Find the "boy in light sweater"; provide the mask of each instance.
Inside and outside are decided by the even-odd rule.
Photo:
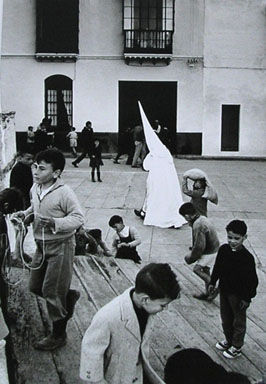
[[[46,299],[48,314],[53,324],[53,332],[35,344],[35,349],[46,350],[53,350],[66,344],[66,331],[67,321],[72,317],[75,304],[79,297],[79,292],[70,289],[72,275],[75,246],[75,232],[84,222],[83,215],[77,198],[73,191],[59,179],[65,165],[65,159],[63,154],[55,149],[48,149],[37,154],[35,162],[32,167],[34,185],[31,190],[31,206],[25,211],[17,212],[14,216],[24,220],[30,216],[34,215],[33,229],[36,246],[36,252],[32,261],[30,279],[30,291]]]

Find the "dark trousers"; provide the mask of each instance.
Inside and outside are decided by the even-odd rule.
[[[241,299],[233,294],[227,294],[220,292],[220,311],[223,329],[225,337],[228,343],[236,348],[241,348],[244,343],[244,339],[246,331],[246,309],[240,309],[240,305]]]
[[[94,180],[95,174],[95,168],[97,171],[97,177],[99,181],[100,179],[100,166],[94,166],[96,167],[92,167],[91,174],[92,180]]]
[[[32,263],[32,267],[38,267],[45,251],[45,261],[41,267],[35,270],[31,270],[30,276],[29,287],[31,292],[42,297],[46,300],[48,313],[50,318],[53,322],[64,319],[67,315],[67,294],[68,294],[71,282],[73,269],[73,263],[75,248],[75,239],[74,235],[66,239],[54,241],[47,241],[44,245],[44,251],[42,241],[36,241],[37,248]]]
[[[86,156],[88,153],[89,158],[91,154],[91,149],[89,148],[84,148],[81,154],[81,155],[76,158],[73,163],[77,164],[81,162]]]

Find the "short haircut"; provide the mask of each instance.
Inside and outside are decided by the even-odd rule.
[[[34,155],[34,152],[32,148],[26,145],[25,145],[21,147],[20,147],[17,152],[18,155],[21,156],[26,155],[24,154],[29,154]]]
[[[236,234],[238,234],[242,236],[246,235],[247,231],[247,226],[245,222],[241,220],[233,220],[226,226],[226,230],[227,232],[231,231]]]
[[[88,126],[86,125],[91,125],[91,121],[87,121],[85,125]]]
[[[54,171],[57,170],[61,170],[62,172],[65,166],[65,158],[63,154],[63,153],[56,149],[47,149],[45,150],[40,152],[36,155],[36,159],[35,159],[38,164],[42,161],[44,161],[47,163],[51,164]]]
[[[115,215],[111,217],[109,221],[109,226],[112,227],[116,224],[121,223],[123,223],[123,219],[122,217],[118,215]]]
[[[192,184],[194,184],[199,181],[201,182],[202,186],[202,188],[206,188],[207,185],[206,180],[205,178],[199,178],[193,181],[195,182]]]
[[[22,210],[24,208],[23,197],[21,192],[17,189],[13,187],[11,188],[7,188],[1,191],[0,194],[0,210],[2,211],[5,203],[8,203],[8,213],[12,213],[16,211]]]
[[[189,215],[193,215],[197,213],[196,209],[195,208],[192,203],[188,202],[183,204],[182,204],[180,208],[179,209],[179,214],[183,216],[187,214]]]
[[[165,298],[169,298],[173,300],[177,298],[180,292],[180,288],[176,275],[172,270],[169,264],[165,263],[150,263],[143,268],[139,271],[136,277],[135,284],[135,289],[136,293],[145,293],[153,300]]]
[[[216,363],[202,350],[194,348],[188,348],[176,352],[168,358],[164,371],[164,380],[166,384],[210,384],[227,383],[226,379],[227,371],[222,366]]]

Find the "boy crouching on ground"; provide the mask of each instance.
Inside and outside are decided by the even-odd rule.
[[[179,296],[180,288],[175,274],[168,264],[161,264],[151,263],[140,270],[136,277],[135,286],[128,289],[122,294],[100,309],[94,317],[90,326],[87,330],[82,341],[80,377],[88,383],[108,384],[163,384],[163,382],[151,367],[148,360],[149,350],[149,337],[151,330],[153,315],[163,310],[173,300]]]
[[[209,288],[209,292],[212,293],[216,283],[219,279],[220,299],[220,310],[223,330],[226,340],[217,343],[216,348],[223,351],[223,355],[227,358],[233,359],[241,355],[241,349],[244,343],[244,339],[246,330],[246,311],[252,299],[256,294],[256,290],[258,283],[254,259],[251,253],[244,247],[243,243],[247,236],[247,227],[244,221],[238,220],[233,220],[226,226],[228,244],[223,244],[219,249],[211,277]]]
[[[213,224],[207,217],[200,215],[192,203],[189,202],[184,204],[180,207],[179,212],[188,222],[192,229],[192,245],[190,253],[184,257],[187,264],[191,264],[195,263],[193,270],[193,272],[205,282],[206,293],[196,294],[193,297],[200,300],[212,301],[218,294],[218,290],[214,290],[210,295],[207,289],[210,282],[210,270],[214,263],[215,259],[215,255],[219,247],[219,241],[217,233]]]
[[[72,317],[75,304],[80,295],[78,291],[70,289],[73,267],[73,263],[75,248],[75,232],[84,222],[80,206],[76,196],[73,191],[59,179],[65,165],[65,159],[63,154],[55,149],[47,149],[37,154],[35,162],[32,167],[34,185],[31,190],[31,206],[25,211],[18,212],[13,215],[25,220],[30,214],[34,215],[33,230],[36,246],[36,251],[31,265],[32,269],[30,275],[30,291],[46,300],[48,315],[53,324],[53,332],[33,346],[37,349],[44,350],[53,350],[64,345],[66,341],[66,331],[67,321]]]

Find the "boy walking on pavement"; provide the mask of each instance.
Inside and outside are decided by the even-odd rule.
[[[163,382],[153,369],[148,361],[149,347],[149,341],[154,315],[166,308],[168,304],[179,296],[180,288],[175,274],[168,264],[162,264],[150,263],[140,270],[136,277],[135,286],[128,289],[99,310],[94,317],[90,326],[87,330],[82,341],[80,376],[86,383],[109,384],[163,384]]]
[[[238,220],[233,220],[226,226],[228,244],[223,244],[219,249],[211,277],[210,284],[208,288],[211,295],[214,290],[217,280],[219,280],[220,300],[220,311],[225,340],[217,343],[216,348],[223,351],[223,355],[227,358],[232,359],[241,356],[241,349],[244,343],[244,339],[246,331],[246,311],[250,304],[251,300],[256,294],[256,290],[258,283],[254,258],[252,254],[246,249],[243,243],[247,237],[247,227],[244,221]]]
[[[48,149],[37,154],[36,161],[32,166],[34,184],[31,190],[31,206],[25,211],[19,212],[13,215],[24,220],[30,215],[34,215],[33,229],[36,246],[36,251],[31,265],[30,284],[30,291],[42,297],[46,300],[49,317],[53,324],[53,332],[37,343],[34,348],[42,350],[53,350],[64,345],[66,341],[66,331],[67,321],[72,317],[75,304],[80,295],[78,291],[70,289],[72,275],[75,246],[75,232],[84,222],[83,215],[77,198],[73,191],[59,179],[65,165],[65,159],[62,153],[55,149]]]
[[[205,283],[206,292],[198,295],[194,295],[195,299],[211,301],[218,295],[218,290],[214,290],[210,295],[207,289],[210,282],[210,269],[214,263],[216,253],[219,247],[219,241],[217,233],[213,225],[207,217],[200,215],[192,203],[185,203],[180,207],[179,212],[186,220],[192,228],[192,246],[189,254],[184,257],[187,264],[191,264],[196,263],[192,271],[201,278]]]

